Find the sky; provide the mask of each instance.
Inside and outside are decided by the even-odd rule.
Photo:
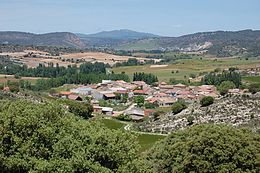
[[[37,33],[58,32],[69,32],[89,34],[104,31],[119,29],[128,29],[137,31],[153,33],[164,36],[178,36],[198,32],[224,30],[233,31],[247,29],[260,29],[260,0],[0,0],[0,31],[21,31]]]

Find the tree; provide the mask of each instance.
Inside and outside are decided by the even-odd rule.
[[[148,102],[147,101],[144,105],[145,108],[148,109],[155,109],[156,107],[156,105],[152,103]]]
[[[219,92],[220,92],[221,95],[223,95],[227,94],[229,89],[234,89],[236,87],[234,83],[230,81],[224,81],[217,87]]]
[[[144,97],[142,96],[135,96],[134,98],[134,102],[138,104],[137,105],[138,107],[142,107],[144,104]]]
[[[183,110],[187,108],[187,106],[184,101],[180,100],[179,100],[172,105],[172,110],[173,114],[177,114],[181,112]]]
[[[223,125],[199,125],[193,126],[185,130],[181,130],[173,133],[162,141],[158,143],[146,154],[143,161],[145,165],[149,165],[152,172],[168,173],[169,172],[192,172],[196,173],[217,172],[252,172],[256,173],[260,171],[259,163],[260,155],[260,138],[259,134],[253,133],[249,130],[242,129],[238,129],[234,127]]]
[[[203,97],[200,101],[201,106],[203,107],[208,106],[214,103],[214,98],[210,96],[205,96],[207,97]]]
[[[138,145],[136,141],[136,137],[128,133],[120,131],[107,129],[97,122],[84,120],[66,111],[63,106],[58,105],[55,103],[44,103],[38,104],[25,101],[9,101],[0,103],[0,163],[0,170],[4,173],[10,172],[14,173],[37,172],[100,172],[108,173],[115,172],[131,162],[137,158]]]
[[[68,106],[69,112],[70,112],[74,114],[82,117],[86,119],[90,118],[91,116],[92,118],[93,106],[88,103],[80,102],[82,103],[76,102],[78,101],[68,100],[61,100],[61,103],[63,103]]]

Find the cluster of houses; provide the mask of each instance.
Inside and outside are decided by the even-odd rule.
[[[121,80],[115,81],[107,80],[103,80],[101,83],[92,85],[81,86],[74,88],[69,91],[59,93],[60,97],[69,99],[73,100],[82,101],[86,97],[90,98],[92,104],[94,108],[94,112],[114,116],[112,115],[125,114],[130,115],[133,119],[137,121],[142,120],[146,116],[152,115],[153,111],[151,110],[147,110],[140,108],[136,107],[134,103],[132,103],[134,96],[143,96],[146,102],[148,102],[160,107],[169,107],[173,105],[177,100],[182,99],[188,102],[192,102],[206,96],[218,97],[218,93],[216,87],[212,85],[192,86],[188,86],[181,84],[173,85],[169,85],[163,81],[156,86],[151,86],[147,84],[143,81],[136,81],[129,83]],[[125,94],[127,99],[124,104],[130,107],[124,111],[113,111],[113,107],[103,107],[99,105],[99,100],[104,100],[108,102],[118,102]]]

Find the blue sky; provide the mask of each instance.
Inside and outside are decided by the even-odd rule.
[[[227,30],[260,29],[260,0],[0,0],[0,30],[5,31],[9,30],[16,31],[22,31],[38,33],[42,33],[58,31],[65,31],[83,33],[93,33],[106,30],[121,29],[129,29],[139,31],[150,32],[156,34],[168,36],[176,36],[203,31]]]

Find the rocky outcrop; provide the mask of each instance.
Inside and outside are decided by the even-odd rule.
[[[194,124],[211,123],[224,123],[229,124],[235,126],[243,126],[253,122],[260,122],[260,93],[253,95],[243,95],[229,96],[215,100],[215,103],[207,107],[201,107],[199,103],[194,103],[189,105],[187,109],[176,115],[169,113],[161,116],[159,120],[147,122],[143,124],[138,124],[137,128],[142,131],[152,132],[167,133],[178,129],[182,129]]]

